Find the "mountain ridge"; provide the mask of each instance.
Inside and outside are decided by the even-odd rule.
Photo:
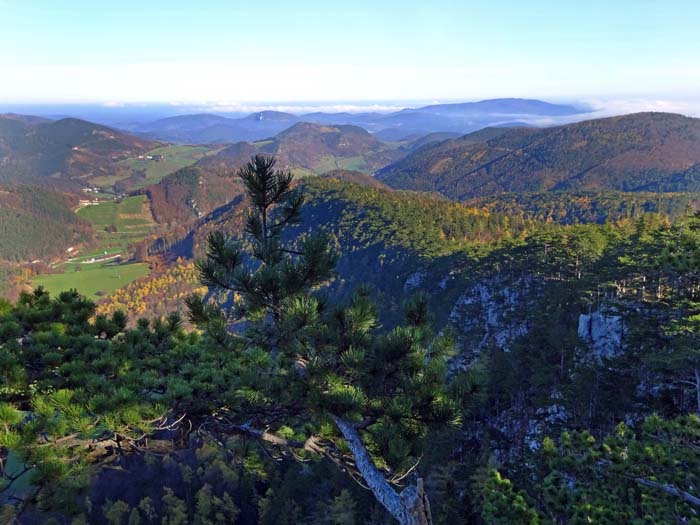
[[[216,154],[200,160],[197,164],[201,167],[228,170],[240,167],[256,153],[275,155],[281,168],[294,169],[320,174],[334,169],[347,169],[370,172],[395,160],[401,153],[393,149],[359,126],[347,125],[326,125],[304,122],[298,122],[274,136],[262,141],[235,143]]]
[[[134,130],[160,140],[191,143],[206,143],[251,141],[260,140],[278,133],[297,122],[307,122],[334,125],[354,125],[362,127],[385,140],[405,140],[409,137],[437,132],[450,132],[467,133],[487,126],[508,125],[530,117],[569,117],[586,113],[590,109],[563,104],[555,104],[534,99],[503,98],[464,103],[436,104],[384,113],[376,112],[340,112],[336,113],[319,111],[299,114],[270,110],[259,111],[237,118],[214,113],[195,114],[169,117],[137,126]],[[176,129],[171,126],[175,121],[180,124]],[[205,116],[211,116],[211,122],[207,123]]]
[[[157,143],[101,125],[74,118],[65,118],[54,121],[25,116],[21,118],[0,116],[0,181],[11,182],[49,182],[53,186],[75,187],[80,185],[76,179],[90,175],[108,174],[112,172],[114,162],[129,156],[143,153],[153,148]]]
[[[559,190],[676,191],[699,191],[700,183],[696,172],[700,170],[700,120],[675,114],[647,112],[592,120],[542,129],[520,128],[485,130],[459,138],[426,145],[376,173],[378,178],[393,187],[423,191],[438,191],[451,198],[461,200],[506,192],[531,192]]]

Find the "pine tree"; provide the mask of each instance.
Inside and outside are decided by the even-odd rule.
[[[128,504],[121,500],[114,502],[107,500],[107,501],[103,508],[103,513],[105,518],[110,525],[121,525],[123,520],[129,513],[130,508]]]
[[[164,516],[162,520],[162,525],[186,525],[189,521],[186,504],[182,499],[178,498],[170,488],[166,487],[163,494],[162,499],[164,510]]]
[[[690,386],[694,393],[694,403],[696,411],[700,414],[700,217],[696,215],[682,220],[667,231],[657,235],[661,241],[662,250],[656,261],[657,268],[672,282],[672,292],[665,302],[671,307],[669,321],[662,326],[662,333],[667,337],[667,343],[663,349],[654,348],[645,353],[646,360],[655,369],[670,376],[673,383],[684,386]]]
[[[316,512],[317,517],[313,521],[314,525],[356,525],[356,519],[355,515],[356,509],[356,504],[349,491],[345,489],[329,503],[321,502],[320,501]]]
[[[524,494],[514,489],[510,480],[502,478],[499,472],[495,470],[491,470],[482,486],[481,517],[487,525],[538,525],[540,521],[536,511],[529,506]]]
[[[598,440],[587,431],[563,433],[558,440],[544,438],[540,450],[531,458],[528,472],[521,481],[521,491],[514,487],[512,482],[493,470],[482,484],[481,514],[486,523],[502,524],[573,523],[652,523],[656,525],[699,524],[700,495],[698,491],[700,459],[698,455],[700,420],[695,414],[670,420],[654,416],[647,418],[636,432],[624,424],[618,425],[614,432]]]
[[[234,241],[217,232],[210,235],[206,260],[199,263],[202,282],[222,298],[223,309],[194,296],[188,301],[192,319],[205,329],[208,341],[237,356],[239,373],[229,378],[235,402],[217,414],[218,431],[247,433],[273,446],[329,458],[369,488],[380,503],[400,524],[431,524],[430,510],[421,479],[411,474],[416,469],[431,428],[459,423],[461,391],[446,384],[446,359],[452,351],[451,340],[433,337],[429,327],[425,297],[417,297],[406,305],[406,325],[381,333],[376,310],[368,290],[360,289],[347,305],[331,305],[321,293],[321,286],[332,278],[336,257],[328,237],[323,234],[293,236],[290,227],[300,223],[303,195],[293,187],[292,173],[276,170],[274,157],[256,156],[238,173],[252,204],[246,220],[246,242]],[[410,478],[416,480],[400,491],[396,488]]]

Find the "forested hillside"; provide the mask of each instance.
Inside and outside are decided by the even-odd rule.
[[[77,198],[32,186],[18,185],[2,185],[0,189],[0,260],[16,262],[27,262],[38,258],[47,263],[53,258],[64,254],[69,247],[90,242],[93,236],[92,229],[87,221],[82,220],[72,211],[72,207],[77,204]]]
[[[204,167],[212,167],[228,169],[237,169],[246,163],[254,153],[274,154],[279,160],[280,165],[304,173],[322,173],[336,169],[345,169],[371,172],[390,163],[403,154],[378,139],[360,127],[347,125],[325,125],[300,122],[266,140],[256,142],[235,144],[223,150],[216,155],[203,159],[199,164]]]
[[[210,213],[217,208],[231,201],[234,197],[242,192],[240,185],[229,173],[223,173],[208,169],[203,169],[195,167],[188,167],[180,170],[166,177],[157,184],[148,186],[144,190],[150,199],[151,207],[155,220],[160,223],[175,226],[180,225],[184,226]]]
[[[700,120],[673,114],[657,113],[641,113],[541,129],[527,128],[512,129],[475,143],[475,137],[468,136],[425,146],[377,173],[378,179],[396,188],[439,192],[448,197],[461,200],[507,192],[574,191],[652,191],[669,192],[698,191],[700,187],[698,175],[700,168]]]
[[[72,179],[114,174],[116,161],[153,149],[156,143],[142,139],[102,126],[77,119],[69,118],[53,121],[35,119],[12,115],[0,115],[0,181],[17,182],[29,182],[60,187],[83,186]]]
[[[465,204],[493,212],[503,213],[512,216],[522,216],[545,222],[555,222],[563,224],[615,222],[626,219],[636,219],[650,213],[675,218],[697,211],[700,205],[700,193],[612,192],[574,192],[556,191],[534,193],[504,193],[488,197],[469,199]]]
[[[101,248],[139,225],[139,245],[128,249],[145,273],[96,305],[74,292],[50,295],[40,288],[0,307],[0,443],[2,447],[5,517],[33,524],[55,517],[61,523],[235,522],[257,524],[389,523],[444,524],[692,523],[699,506],[697,462],[700,362],[696,356],[700,243],[699,193],[586,189],[593,175],[560,179],[585,189],[500,192],[456,202],[440,191],[420,192],[393,188],[364,173],[340,168],[297,180],[266,156],[248,157],[266,147],[295,146],[279,166],[312,161],[351,145],[383,155],[386,147],[363,132],[345,144],[355,130],[314,126],[307,142],[294,142],[297,131],[265,143],[243,143],[204,158],[127,197],[105,200],[74,213],[68,196],[26,186],[6,186],[0,196],[10,230],[37,240],[26,244],[15,233],[6,246],[62,246],[58,241],[89,243],[97,226]],[[513,149],[507,156],[534,158],[532,136],[550,153],[536,158],[583,163],[596,158],[639,181],[651,172],[624,171],[672,150],[682,152],[663,171],[693,162],[694,120],[653,114],[540,130],[488,130],[419,147],[408,158],[452,151],[464,163],[463,151]],[[319,147],[303,158],[296,154],[317,139]],[[113,266],[119,274],[132,266]]]
[[[48,481],[40,499],[42,507],[67,509],[66,500],[82,494],[72,511],[86,519],[202,519],[216,514],[247,523],[327,523],[328,516],[351,523],[385,523],[378,499],[335,469],[332,427],[304,426],[305,413],[367,413],[369,427],[357,423],[378,465],[387,460],[385,476],[399,475],[424,451],[417,466],[437,523],[502,524],[592,522],[626,523],[646,519],[669,525],[693,519],[695,511],[698,387],[693,378],[698,365],[695,349],[700,218],[686,215],[672,223],[656,214],[606,225],[509,224],[506,217],[421,195],[387,191],[331,179],[307,181],[303,220],[284,237],[307,250],[337,249],[336,284],[305,301],[288,303],[280,329],[301,331],[287,342],[295,350],[353,344],[338,363],[331,352],[306,363],[299,379],[316,378],[328,389],[308,397],[277,375],[240,374],[240,370],[272,371],[263,350],[237,351],[237,335],[221,333],[215,311],[193,309],[193,318],[205,332],[184,332],[176,315],[126,329],[127,319],[114,309],[121,303],[138,313],[139,288],[130,289],[93,321],[94,305],[68,293],[52,300],[41,292],[24,296],[16,306],[4,305],[0,315],[1,344],[6,364],[3,379],[12,388],[2,397],[3,443],[28,443],[44,434],[78,448],[17,448],[41,466],[34,479]],[[449,357],[444,370],[437,365],[415,388],[416,405],[391,404],[370,385],[386,383],[361,375],[375,369],[351,350],[359,345],[373,359],[397,359],[397,374],[414,359],[398,349],[411,348],[421,356],[424,332],[401,328],[399,299],[407,299],[407,319],[420,325],[428,320],[448,338],[439,343]],[[424,432],[414,441],[406,421],[426,422],[419,395],[432,389],[440,369],[454,388],[440,396],[443,416],[458,408],[459,417],[449,425]],[[269,407],[295,415],[275,423],[262,435],[252,425]],[[220,245],[214,236],[207,251],[213,265],[237,258],[235,247]],[[208,420],[211,407],[228,403],[260,416],[237,424],[236,409]],[[265,308],[241,291],[225,309]],[[209,283],[244,278],[200,265]],[[116,461],[125,471],[85,470],[95,459]],[[33,426],[24,425],[15,408],[28,407],[40,417]],[[109,447],[115,431],[122,449],[137,452],[123,455]],[[325,264],[319,251],[297,264]],[[373,318],[393,310],[388,325],[380,327]],[[339,383],[323,374],[326,366],[338,367]],[[286,411],[297,402],[310,403],[309,412]],[[77,455],[87,462],[68,467],[63,458]],[[227,437],[224,449],[209,440],[223,432]],[[326,312],[326,304],[347,304],[349,309]],[[377,405],[390,411],[372,424]],[[265,338],[279,336],[255,329],[249,336]],[[298,463],[282,452],[299,447]],[[348,294],[331,292],[344,278]],[[316,244],[310,238],[319,234],[335,241]],[[41,522],[36,506],[24,515]],[[161,283],[170,283],[178,274],[164,274]],[[319,304],[318,318],[304,308]],[[239,225],[251,223],[240,210]],[[397,486],[415,486],[409,477]],[[114,483],[127,487],[117,495]],[[81,448],[89,435],[93,446]]]
[[[535,222],[526,218],[510,218],[502,214],[486,212],[431,195],[408,192],[396,192],[380,187],[324,177],[304,179],[300,186],[306,196],[307,201],[301,223],[290,229],[290,234],[297,235],[305,232],[322,231],[329,233],[340,254],[336,278],[329,287],[337,298],[345,297],[361,284],[371,283],[386,302],[387,309],[382,313],[393,319],[403,300],[419,283],[406,285],[404,281],[430,267],[444,267],[447,261],[475,252],[485,252],[496,248],[501,241],[522,237],[535,226]],[[219,230],[238,238],[243,232],[247,206],[242,196],[199,220],[192,232],[167,237],[155,242],[151,252],[182,257],[200,257],[204,254],[207,236],[213,231]],[[354,181],[364,180],[353,177]]]

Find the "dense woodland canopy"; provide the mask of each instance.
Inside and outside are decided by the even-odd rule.
[[[289,163],[258,155],[232,175],[254,152],[299,139],[299,127],[271,142],[232,146],[137,190],[102,237],[122,235],[130,220],[148,225],[123,252],[150,264],[151,272],[96,304],[72,290],[52,295],[40,288],[0,304],[0,458],[2,522],[151,524],[155,523],[348,524],[427,523],[518,524],[699,523],[700,369],[700,223],[694,171],[695,120],[665,115],[641,115],[547,130],[487,130],[457,139],[423,145],[379,175],[393,186],[437,190],[442,194],[392,190],[372,177],[343,169],[294,182]],[[58,257],[69,245],[95,246],[95,228],[74,213],[75,199],[51,190],[9,184],[0,190],[0,237],[7,280],[17,276],[16,260]],[[79,147],[142,151],[144,144],[69,120],[62,124]],[[380,157],[390,150],[356,129],[313,125],[314,137],[325,148],[342,146],[338,133],[350,133]],[[512,177],[512,193],[483,194],[470,177],[505,185],[501,172],[511,174],[527,168],[538,177]],[[608,179],[584,166],[591,150],[616,176]],[[46,122],[3,122],[16,134],[14,148],[27,140],[22,131]],[[354,168],[313,152],[314,168]],[[639,163],[651,165],[634,188],[627,184]],[[664,167],[661,152],[674,153],[678,165]],[[483,196],[459,204],[444,197]],[[448,160],[457,154],[464,166]]]
[[[482,132],[454,139],[426,145],[376,173],[379,179],[392,187],[424,191],[437,191],[457,201],[509,192],[576,191],[642,191],[665,192],[698,191],[700,156],[697,144],[700,139],[700,120],[679,115],[663,113],[640,113],[540,129],[530,128],[501,129],[491,136]]]
[[[76,216],[72,209],[77,199],[53,191],[25,185],[0,186],[0,231],[1,259],[14,262],[22,262],[53,257],[63,254],[69,246],[89,242],[92,238],[93,232],[88,223]]]
[[[40,289],[0,308],[0,344],[3,386],[1,407],[5,519],[17,516],[24,522],[197,523],[386,523],[386,508],[401,516],[401,506],[392,494],[427,493],[435,523],[694,523],[698,509],[697,466],[700,361],[697,356],[700,268],[700,217],[683,215],[673,223],[656,214],[614,224],[536,227],[521,222],[511,230],[503,217],[420,196],[412,197],[329,180],[298,188],[263,160],[242,174],[254,207],[241,218],[247,234],[239,240],[211,232],[199,269],[219,305],[190,298],[191,318],[200,330],[185,330],[179,315],[131,323],[116,306],[97,314],[95,305],[71,291],[53,298]],[[465,283],[530,279],[529,336],[514,339],[509,348],[489,346],[462,371],[448,372],[447,361],[464,343],[447,332],[436,338],[430,327],[432,295],[406,295],[405,320],[384,328],[376,321],[383,300],[364,288],[336,305],[323,291],[339,255],[325,232],[307,235],[302,218],[321,209],[319,201],[348,203],[335,234],[343,238],[381,237],[385,246],[417,250],[429,261],[487,242],[492,248],[452,259]],[[606,309],[625,320],[626,344],[612,352],[592,352],[581,340],[575,321],[585,304],[590,312]],[[117,493],[112,489],[135,477],[162,481]],[[260,187],[259,172],[265,172],[268,180]],[[355,211],[352,202],[368,203]]]

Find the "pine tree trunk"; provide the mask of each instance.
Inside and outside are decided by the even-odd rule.
[[[422,479],[418,479],[415,485],[408,486],[400,494],[388,483],[382,474],[375,466],[356,428],[350,423],[336,416],[332,416],[337,427],[343,435],[348,446],[354,457],[356,466],[370,490],[379,503],[402,525],[432,525],[433,523],[428,499],[424,489]]]
[[[399,494],[406,508],[408,520],[405,523],[409,525],[433,525],[429,501],[423,487],[423,480],[418,478],[415,485],[407,487]]]

